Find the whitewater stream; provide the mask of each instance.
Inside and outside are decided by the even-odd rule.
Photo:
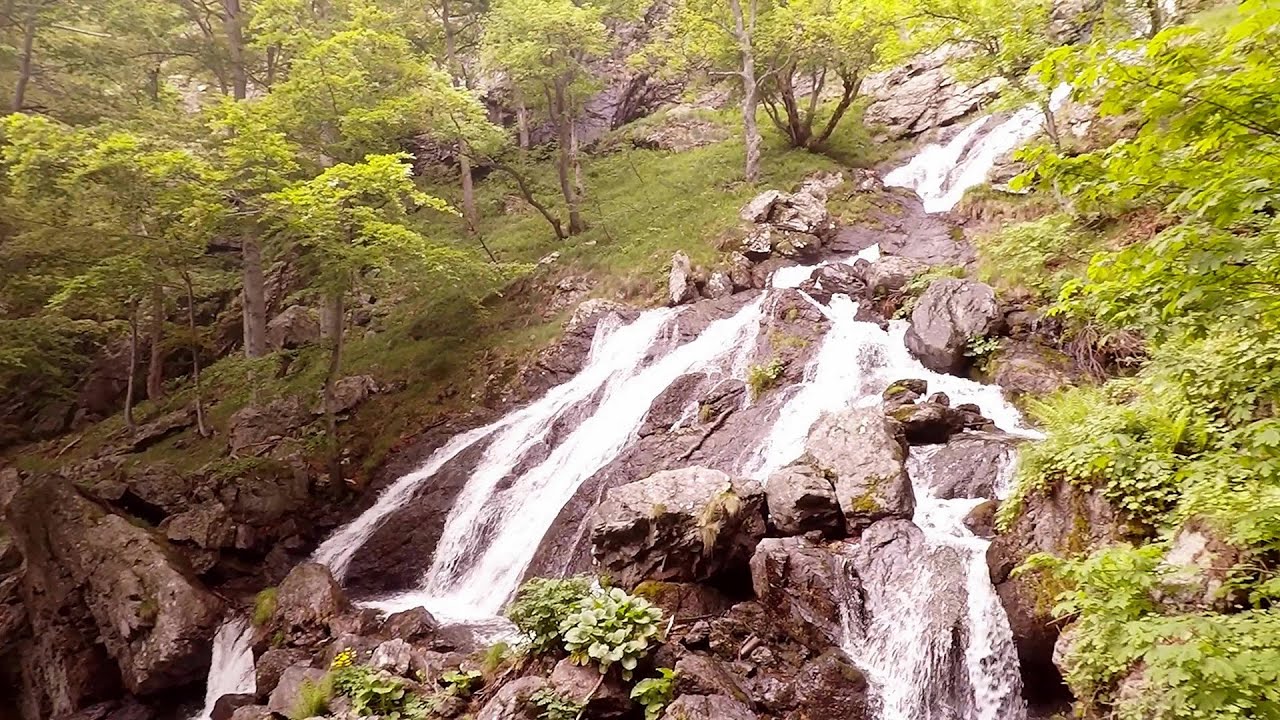
[[[550,527],[581,486],[617,458],[635,439],[653,401],[679,377],[698,372],[708,377],[745,379],[763,316],[781,289],[799,286],[813,267],[778,270],[772,288],[727,317],[712,322],[688,342],[679,343],[682,309],[649,309],[627,324],[613,315],[598,324],[587,363],[575,377],[493,423],[456,436],[437,449],[419,469],[392,482],[366,512],[328,538],[312,556],[343,580],[359,550],[395,511],[430,486],[437,473],[470,447],[483,448],[448,516],[434,556],[422,564],[419,583],[394,595],[367,599],[360,604],[390,612],[421,606],[448,621],[484,623],[496,618],[515,591]],[[926,558],[915,575],[880,589],[888,599],[866,624],[848,623],[844,648],[869,676],[881,720],[1022,720],[1021,681],[1007,620],[988,578],[984,557],[986,542],[971,535],[960,520],[981,500],[940,500],[933,494],[928,449],[915,449],[910,460],[917,505],[914,520],[924,534]],[[831,323],[799,383],[769,394],[771,424],[758,443],[743,448],[733,471],[762,480],[800,455],[809,429],[823,412],[877,404],[889,383],[905,377],[927,379],[931,392],[946,392],[954,403],[974,403],[1004,431],[1031,434],[997,388],[926,370],[904,348],[905,321],[894,321],[886,329],[856,319],[857,304],[838,294],[826,305],[807,298]],[[931,213],[950,209],[967,188],[982,182],[996,159],[1033,135],[1042,121],[1037,111],[1023,109],[1002,122],[990,116],[975,120],[946,145],[930,146],[885,178],[887,184],[915,189]],[[231,619],[216,635],[205,708],[194,720],[206,720],[220,694],[254,691],[248,623]],[[873,246],[859,255],[873,261],[878,251]],[[957,622],[963,647],[955,648]]]

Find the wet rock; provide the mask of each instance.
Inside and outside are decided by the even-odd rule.
[[[406,641],[397,638],[382,643],[375,649],[368,663],[371,667],[387,671],[394,675],[403,676],[407,674],[410,664],[412,648]]]
[[[772,276],[779,269],[797,265],[796,261],[786,258],[774,257],[754,265],[751,270],[752,288],[765,289],[769,288]]]
[[[296,717],[294,710],[305,684],[310,684],[314,685],[320,683],[326,675],[326,671],[302,665],[287,668],[282,674],[276,687],[271,693],[267,707],[273,713],[291,718]]]
[[[751,561],[752,585],[758,601],[771,609],[773,621],[790,636],[812,648],[818,649],[840,644],[842,636],[842,603],[856,603],[860,591],[858,579],[851,569],[850,559],[851,545],[819,546],[804,538],[786,538],[768,538],[760,542]]]
[[[483,707],[477,716],[477,720],[536,720],[539,714],[535,706],[530,700],[531,696],[549,685],[546,679],[534,676],[527,676],[515,680],[501,687],[498,691]]]
[[[209,661],[209,642],[222,614],[222,603],[193,577],[157,535],[102,507],[65,481],[53,478],[31,481],[14,498],[9,515],[13,536],[27,562],[22,594],[39,649],[26,656],[34,677],[41,677],[42,690],[50,696],[53,715],[75,710],[96,688],[74,688],[63,684],[83,673],[101,675],[99,679],[82,678],[91,687],[118,677],[133,694],[146,695],[185,685],[202,677]],[[101,644],[114,660],[119,672],[102,667],[97,653],[85,642],[92,638]]]
[[[971,339],[992,335],[999,329],[1001,318],[994,291],[985,284],[953,278],[943,278],[933,282],[919,298],[912,313],[906,337],[906,346],[926,367],[937,372],[958,373],[966,368],[969,361],[965,354]]]
[[[666,617],[682,620],[697,618],[703,618],[720,614],[727,610],[731,603],[721,592],[712,587],[702,584],[653,581],[645,581],[636,586],[634,593],[662,609]]]
[[[228,448],[232,454],[261,454],[297,429],[310,422],[311,418],[301,400],[292,396],[276,400],[264,406],[249,405],[235,412],[228,421]]]
[[[866,290],[862,277],[853,266],[843,263],[830,263],[815,269],[809,279],[799,288],[821,303],[828,304],[834,295],[842,294],[856,300],[862,297]]]
[[[220,697],[216,700],[210,715],[210,720],[230,720],[238,709],[254,705],[255,696],[251,694],[228,694]]]
[[[700,467],[659,472],[643,480],[608,490],[596,513],[597,522],[592,533],[592,553],[596,560],[621,586],[632,587],[644,580],[699,581],[744,568],[756,543],[765,533],[764,494],[756,482],[734,479],[722,472]]]
[[[232,713],[230,720],[275,720],[269,707],[261,705],[251,705],[238,708]]]
[[[891,383],[882,394],[882,398],[887,406],[894,406],[914,402],[925,395],[928,391],[927,381],[919,379],[902,379]]]
[[[816,530],[829,538],[840,538],[846,534],[844,519],[832,480],[810,466],[800,462],[781,469],[770,475],[765,485],[770,520],[779,533],[786,535],[801,535]]]
[[[1061,352],[1031,340],[1018,340],[1007,338],[1002,341],[1000,348],[988,361],[986,371],[991,381],[1008,391],[1013,397],[1047,395],[1076,382],[1080,376],[1070,358]]]
[[[975,536],[986,539],[992,539],[996,533],[996,514],[999,508],[999,500],[987,500],[976,506],[964,517],[963,523]]]
[[[900,425],[876,408],[864,408],[825,414],[815,423],[806,441],[803,461],[823,475],[832,479],[836,495],[850,531],[857,531],[880,519],[888,517],[911,517],[916,505],[906,467],[907,446]]]
[[[777,201],[783,197],[783,193],[777,190],[767,190],[758,195],[750,201],[740,210],[739,215],[742,220],[752,223],[762,223],[768,220]]]
[[[72,715],[62,716],[57,720],[155,720],[158,714],[152,709],[133,698],[124,698],[96,704]]]
[[[795,681],[796,700],[802,717],[819,720],[839,718],[843,720],[863,720],[868,717],[868,682],[864,675],[839,651],[831,650],[805,664]]]
[[[750,698],[741,686],[739,681],[725,664],[714,658],[696,654],[690,654],[681,658],[675,666],[676,679],[675,684],[676,695],[723,695],[743,703],[750,703]]]
[[[274,350],[297,349],[315,342],[320,338],[321,331],[318,313],[313,309],[295,305],[287,308],[268,322],[266,332],[267,343]]]
[[[264,700],[268,698],[277,686],[283,673],[290,667],[309,664],[310,653],[304,650],[293,648],[271,648],[262,653],[255,662],[255,686],[258,699]]]
[[[1052,660],[1054,644],[1059,636],[1059,627],[1050,613],[1053,604],[1051,596],[1045,598],[1039,573],[1025,573],[1013,576],[1011,571],[1033,554],[1043,552],[1065,557],[1088,552],[1101,546],[1126,539],[1130,532],[1118,513],[1097,491],[1087,492],[1066,483],[1057,483],[1046,493],[1027,496],[1023,511],[1007,532],[996,536],[987,551],[988,569],[1009,621],[1017,647],[1028,698],[1054,699],[1063,693],[1061,677]]]
[[[929,402],[904,403],[886,411],[887,415],[901,424],[907,441],[911,445],[924,445],[945,443],[954,435],[965,428],[966,418],[963,412],[938,403]]]
[[[732,295],[735,290],[734,283],[728,274],[723,272],[715,272],[710,275],[704,288],[704,293],[708,298],[713,299],[724,297]]]
[[[893,255],[884,255],[874,262],[859,266],[868,297],[881,298],[900,292],[915,276],[926,270],[928,266],[922,262],[911,258]]]
[[[389,615],[385,621],[382,628],[384,634],[393,638],[398,638],[412,643],[430,637],[438,631],[440,623],[425,607],[418,607]]]
[[[669,276],[667,300],[669,305],[675,306],[689,302],[697,297],[697,291],[691,279],[691,265],[690,260],[684,252],[678,252],[673,255]]]
[[[1012,470],[1018,446],[1023,440],[1001,432],[967,432],[955,436],[945,445],[936,449],[928,456],[929,482],[935,495],[942,499],[971,498],[994,498],[998,493],[998,485]]]
[[[804,232],[784,231],[776,236],[772,251],[781,257],[802,259],[814,257],[822,247],[822,240],[818,236]]]
[[[594,664],[584,666],[575,664],[566,658],[557,663],[549,679],[550,686],[560,695],[576,703],[585,704],[587,716],[604,720],[626,716],[632,706],[628,689],[616,672],[607,673],[601,683],[601,674]]]
[[[704,696],[700,695],[684,695],[675,699],[667,708],[662,716],[662,720],[757,720],[757,715],[746,705],[729,697],[721,695]]]
[[[335,580],[327,567],[318,563],[308,562],[297,565],[278,587],[276,595],[276,609],[269,626],[274,630],[284,632],[295,645],[310,645],[318,643],[330,635],[329,627],[338,618],[351,609],[351,605],[344,591]]]

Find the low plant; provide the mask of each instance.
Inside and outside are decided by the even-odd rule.
[[[428,714],[428,706],[425,700],[412,691],[404,680],[383,671],[360,665],[345,665],[331,672],[333,688],[350,701],[352,711],[358,716],[378,716],[394,720],[425,720]]]
[[[464,670],[460,668],[454,671],[449,671],[442,674],[441,681],[448,693],[455,696],[464,698],[472,695],[482,682],[483,676],[481,672],[473,670]]]
[[[299,693],[289,714],[290,720],[303,720],[325,714],[328,710],[335,693],[335,679],[332,673],[327,673],[317,681],[304,680],[299,687]]]
[[[752,365],[748,370],[747,383],[752,399],[758,398],[777,384],[785,367],[780,359],[774,358],[769,363]]]
[[[260,627],[265,625],[271,620],[275,613],[278,602],[278,589],[274,586],[261,591],[256,595],[252,617],[252,621],[255,626]]]
[[[644,599],[631,595],[619,588],[614,588],[607,591],[595,593],[583,602],[580,610],[567,617],[562,626],[566,647],[574,664],[586,665],[594,661],[603,675],[615,664],[621,666],[623,679],[629,679],[641,659],[646,656],[661,633],[662,611]]]
[[[562,625],[567,617],[578,609],[583,599],[591,594],[593,584],[590,578],[582,575],[568,578],[532,578],[522,585],[507,612],[507,616],[516,626],[531,653],[545,653],[563,645]]]
[[[516,654],[507,642],[499,642],[486,648],[480,660],[482,672],[485,676],[491,676],[495,673]]]
[[[1001,345],[1001,338],[994,336],[990,336],[979,335],[973,337],[966,343],[965,356],[979,362],[985,361],[994,355],[999,349]]]
[[[529,699],[539,708],[538,720],[576,720],[582,713],[583,705],[570,699],[550,688],[543,688],[532,694]]]
[[[645,711],[645,720],[658,720],[674,695],[675,671],[670,668],[658,668],[658,677],[642,679],[633,688],[630,694],[631,698],[643,706]]]

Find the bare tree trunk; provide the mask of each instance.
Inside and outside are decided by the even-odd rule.
[[[163,385],[163,367],[164,355],[163,351],[165,310],[163,290],[158,286],[153,288],[150,318],[148,371],[146,382],[147,398],[154,401],[162,397],[164,392]]]
[[[330,470],[330,481],[335,485],[341,484],[343,480],[341,453],[337,429],[335,387],[340,377],[344,337],[345,313],[343,291],[336,291],[326,299],[326,310],[325,317],[330,345],[330,359],[323,392],[323,402],[325,414]]]
[[[128,372],[126,386],[126,393],[124,410],[126,426],[131,431],[137,429],[133,411],[138,360],[139,336],[139,303],[135,300],[131,302],[129,319],[130,331],[130,342]]]
[[[250,358],[263,357],[266,353],[266,317],[265,282],[260,241],[249,232],[245,232],[242,237],[242,307],[244,330],[244,345],[246,356]]]
[[[756,118],[759,101],[759,91],[752,40],[755,17],[755,0],[750,0],[750,15],[745,17],[741,0],[729,0],[734,23],[734,35],[738,45],[740,58],[740,72],[743,94],[741,105],[744,131],[745,157],[744,177],[747,182],[755,182],[759,176],[759,165],[762,139],[758,127]]]
[[[1056,114],[1051,105],[1051,100],[1046,98],[1041,103],[1041,108],[1045,123],[1045,131],[1053,145],[1058,148],[1061,148],[1061,144],[1059,130],[1056,121]]]
[[[1166,23],[1162,6],[1160,0],[1144,0],[1149,20],[1148,37],[1153,37],[1159,33],[1164,27]]]
[[[222,0],[224,11],[224,27],[227,40],[228,52],[232,66],[232,75],[233,95],[236,100],[242,100],[247,97],[248,77],[245,61],[245,49],[243,37],[243,17],[240,0]]]
[[[518,137],[521,161],[527,160],[527,153],[530,147],[530,132],[528,111],[523,98],[517,92],[516,101],[516,113],[518,132]]]
[[[586,196],[585,186],[580,159],[580,143],[576,124],[571,122],[569,126],[571,130],[571,144],[570,144],[572,168],[574,181],[575,192],[580,202]]]
[[[22,111],[25,105],[26,93],[33,71],[34,43],[38,27],[37,5],[33,2],[27,13],[23,26],[22,47],[19,62],[18,73],[11,105],[12,111],[16,113]]]
[[[585,228],[581,216],[579,199],[575,190],[572,176],[575,162],[572,118],[569,112],[563,83],[557,80],[554,86],[554,94],[550,101],[557,131],[558,149],[558,158],[557,169],[562,192],[568,208],[569,220],[568,233],[572,235],[582,232]]]
[[[824,144],[832,135],[857,96],[863,81],[856,73],[842,78],[842,93],[841,98],[824,128],[813,140],[810,144],[810,148],[817,148]]]
[[[195,317],[193,284],[189,273],[183,272],[183,278],[186,294],[188,327],[190,347],[192,355],[192,370],[194,390],[194,404],[198,431],[201,437],[208,437],[209,434],[204,415],[201,378],[200,352],[201,348],[198,339]]]

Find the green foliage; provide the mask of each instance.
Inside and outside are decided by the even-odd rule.
[[[756,399],[775,386],[777,382],[781,377],[785,367],[781,359],[775,358],[764,364],[754,364],[748,369],[747,384],[752,399]]]
[[[578,609],[583,600],[593,592],[591,579],[581,575],[568,578],[531,578],[520,587],[515,599],[507,609],[507,616],[516,626],[532,654],[544,653],[560,647],[563,643],[562,626],[567,618]]]
[[[1001,337],[985,336],[975,336],[966,343],[965,355],[978,361],[982,361],[987,359],[1000,349],[1001,343]]]
[[[335,693],[335,677],[330,673],[317,681],[305,680],[301,683],[298,696],[293,705],[289,714],[290,720],[303,720],[325,714],[328,710]]]
[[[562,624],[563,637],[572,662],[581,665],[595,662],[603,675],[615,664],[621,666],[623,679],[629,679],[640,661],[651,649],[651,644],[657,641],[661,632],[662,611],[642,598],[633,596],[617,587],[606,591],[594,593],[582,602],[579,610],[569,615]]]
[[[426,701],[411,691],[405,681],[386,672],[360,665],[345,665],[334,669],[331,674],[334,691],[349,699],[352,711],[358,716],[378,716],[395,720],[425,720],[429,713]]]
[[[473,670],[464,670],[460,668],[453,671],[442,673],[441,680],[448,693],[463,698],[471,696],[484,680],[481,672]]]
[[[507,642],[499,642],[486,648],[480,662],[484,677],[491,677],[501,668],[518,655]]]
[[[253,624],[258,627],[266,626],[274,616],[277,608],[278,588],[270,587],[261,591],[256,595],[252,617]]]
[[[560,694],[550,687],[538,690],[529,698],[539,709],[538,720],[577,720],[582,713],[583,705],[572,700]]]
[[[674,697],[675,671],[669,668],[658,668],[658,677],[644,679],[635,684],[629,696],[645,708],[645,720],[657,720]]]
[[[1030,221],[1006,226],[991,234],[978,238],[977,245],[982,280],[1002,290],[1022,291],[1043,302],[1055,302],[1064,284],[1076,278],[1087,265],[1097,244],[1096,237],[1078,228],[1070,216],[1058,213]]]

